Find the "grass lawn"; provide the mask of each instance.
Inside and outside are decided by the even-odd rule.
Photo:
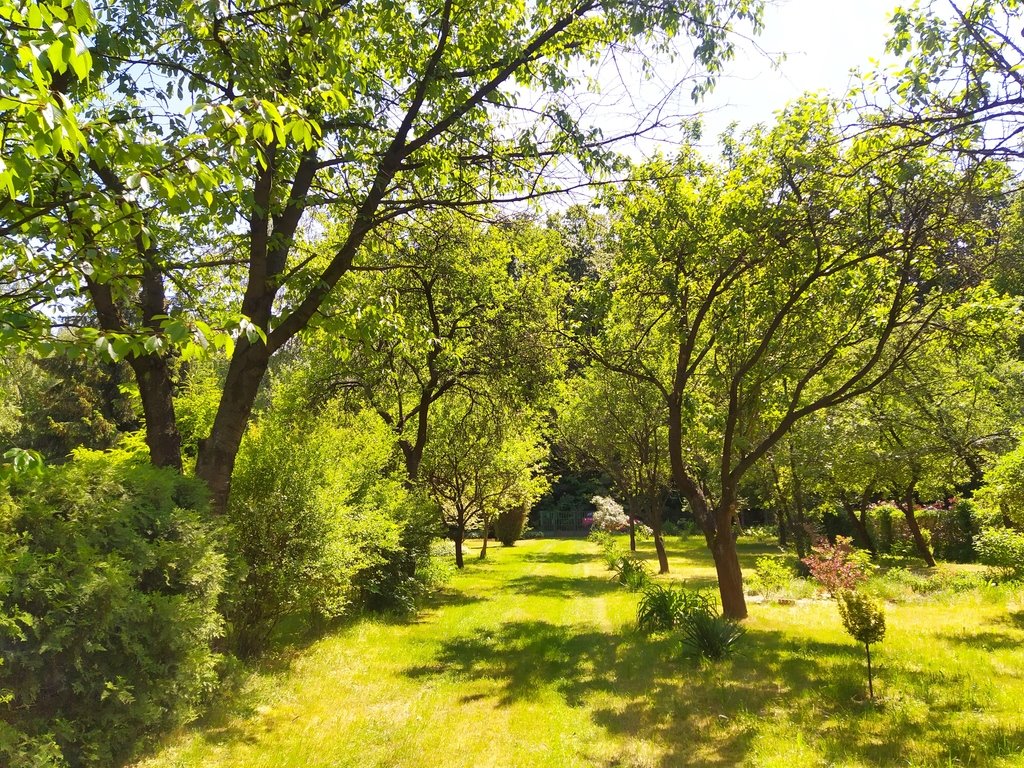
[[[681,658],[671,637],[638,635],[633,628],[637,597],[610,581],[595,545],[579,538],[523,541],[513,548],[492,547],[484,564],[471,557],[446,593],[412,622],[359,621],[267,665],[211,716],[168,740],[141,768],[199,767],[276,768],[365,767],[665,766],[1024,766],[1024,596],[999,587],[913,598],[887,605],[888,635],[876,651],[878,703],[865,703],[864,653],[843,632],[833,603],[803,600],[789,605],[752,603],[739,656],[711,666]],[[670,542],[672,577],[696,584],[713,584],[714,569],[700,539]],[[742,544],[745,567],[767,548]],[[648,542],[642,552],[654,560]]]

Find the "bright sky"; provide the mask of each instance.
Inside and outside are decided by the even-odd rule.
[[[707,106],[719,108],[706,117],[709,138],[730,122],[735,119],[744,125],[770,120],[773,112],[807,91],[825,90],[837,94],[844,92],[850,84],[850,70],[856,67],[867,69],[871,59],[883,59],[885,41],[891,30],[887,19],[900,0],[777,0],[766,9],[764,31],[755,41],[768,54],[785,54],[786,58],[777,70],[772,69],[768,60],[749,44],[728,67],[728,73],[705,101]]]
[[[734,120],[744,127],[760,122],[771,122],[774,112],[807,91],[827,91],[837,95],[845,92],[851,82],[850,70],[854,68],[870,69],[872,59],[884,60],[884,46],[890,30],[889,15],[901,0],[771,0],[765,14],[764,32],[751,42],[741,42],[735,59],[728,63],[714,90],[697,106],[690,99],[690,85],[681,86],[662,112],[667,115],[701,115],[704,125],[702,144],[712,151],[720,133]],[[643,107],[669,86],[678,75],[670,65],[656,72],[654,81],[637,86],[637,78],[626,71],[626,62],[619,62],[619,79],[601,74],[604,96],[616,105],[611,108],[604,106],[606,127],[632,125]],[[643,143],[639,153],[651,152],[651,144]],[[771,64],[780,54],[786,56],[776,68]],[[612,85],[612,80],[631,83],[626,87]],[[661,150],[671,153],[671,147],[660,143]]]

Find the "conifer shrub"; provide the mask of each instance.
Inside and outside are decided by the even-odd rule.
[[[500,511],[494,522],[496,536],[503,546],[514,546],[515,542],[521,538],[525,529],[528,515],[528,510],[526,506],[517,506]]]
[[[144,450],[76,451],[70,463],[31,474],[10,475],[0,483],[0,765],[65,766],[112,766],[130,756],[148,735],[192,719],[216,684],[219,656],[211,649],[223,626],[216,609],[226,568],[217,535],[208,523],[202,486],[171,470],[152,467]]]

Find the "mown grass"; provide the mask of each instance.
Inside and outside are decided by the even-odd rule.
[[[173,737],[139,768],[374,766],[599,766],[612,767],[673,766],[1024,766],[1024,599],[1005,587],[909,596],[887,605],[889,633],[876,652],[878,702],[866,702],[862,651],[842,632],[835,607],[830,602],[799,600],[792,604],[752,603],[740,654],[714,666],[682,659],[671,636],[641,636],[633,629],[637,597],[611,582],[596,547],[583,540],[541,540],[491,550],[485,564],[472,559],[445,595],[413,621],[398,624],[365,619],[265,665],[203,721]],[[714,584],[714,570],[699,538],[671,547],[672,577],[697,586]],[[742,557],[747,568],[768,547],[744,543]],[[650,543],[641,552],[653,560]]]

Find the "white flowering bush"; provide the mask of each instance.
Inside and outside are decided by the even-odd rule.
[[[629,520],[622,506],[612,498],[594,495],[590,501],[597,507],[593,515],[592,529],[607,531],[620,531],[628,528]]]

